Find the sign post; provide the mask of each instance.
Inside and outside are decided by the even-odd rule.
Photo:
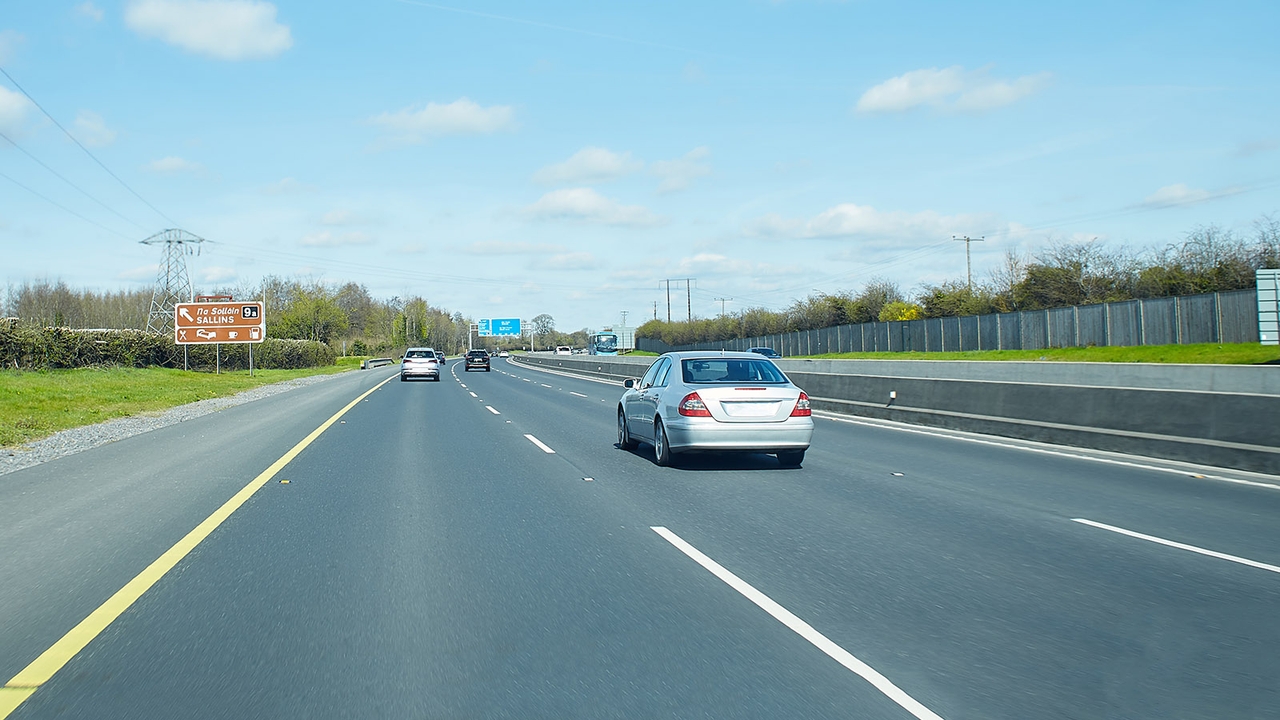
[[[175,305],[175,343],[181,345],[216,344],[218,370],[220,373],[220,343],[249,344],[250,374],[253,372],[252,345],[263,342],[266,336],[264,304],[259,301],[221,301],[214,302],[179,303]]]

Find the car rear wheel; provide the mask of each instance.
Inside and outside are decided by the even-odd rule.
[[[400,376],[400,381],[402,382],[406,381],[406,376],[402,373]]]
[[[654,436],[655,464],[662,467],[669,467],[672,463],[672,455],[665,429],[661,419],[655,420]]]
[[[623,409],[619,408],[618,413],[618,444],[621,449],[628,451],[635,450],[638,444],[635,440],[631,438],[627,425]]]
[[[799,467],[802,463],[804,459],[806,450],[794,450],[778,452],[777,457],[781,465],[785,467]]]

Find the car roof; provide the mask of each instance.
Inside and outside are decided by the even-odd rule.
[[[750,352],[724,351],[679,351],[667,353],[663,356],[665,356],[680,360],[693,359],[705,359],[734,358],[760,360],[762,356],[758,353]]]
[[[430,351],[434,352],[434,349],[430,347],[411,347],[406,349],[406,352],[414,350],[421,351]]]

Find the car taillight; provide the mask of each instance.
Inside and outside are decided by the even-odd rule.
[[[792,417],[810,417],[812,413],[809,399],[806,393],[802,391],[790,415]]]
[[[679,414],[683,416],[696,417],[710,417],[711,414],[696,391],[685,396],[680,403],[678,407]]]

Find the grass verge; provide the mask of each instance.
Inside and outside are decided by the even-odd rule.
[[[968,352],[901,352],[839,353],[805,356],[814,359],[882,359],[905,360],[1046,361],[1071,362],[1220,364],[1280,364],[1280,346],[1265,346],[1253,343],[1235,344],[1203,344],[1119,347],[1058,348],[1039,350],[976,351]]]
[[[0,446],[11,446],[45,437],[61,430],[144,413],[157,412],[195,401],[225,396],[264,385],[300,377],[341,372],[358,368],[363,358],[345,357],[333,366],[293,370],[256,370],[252,378],[247,371],[226,372],[219,375],[164,368],[87,368],[32,372],[0,371]]]

